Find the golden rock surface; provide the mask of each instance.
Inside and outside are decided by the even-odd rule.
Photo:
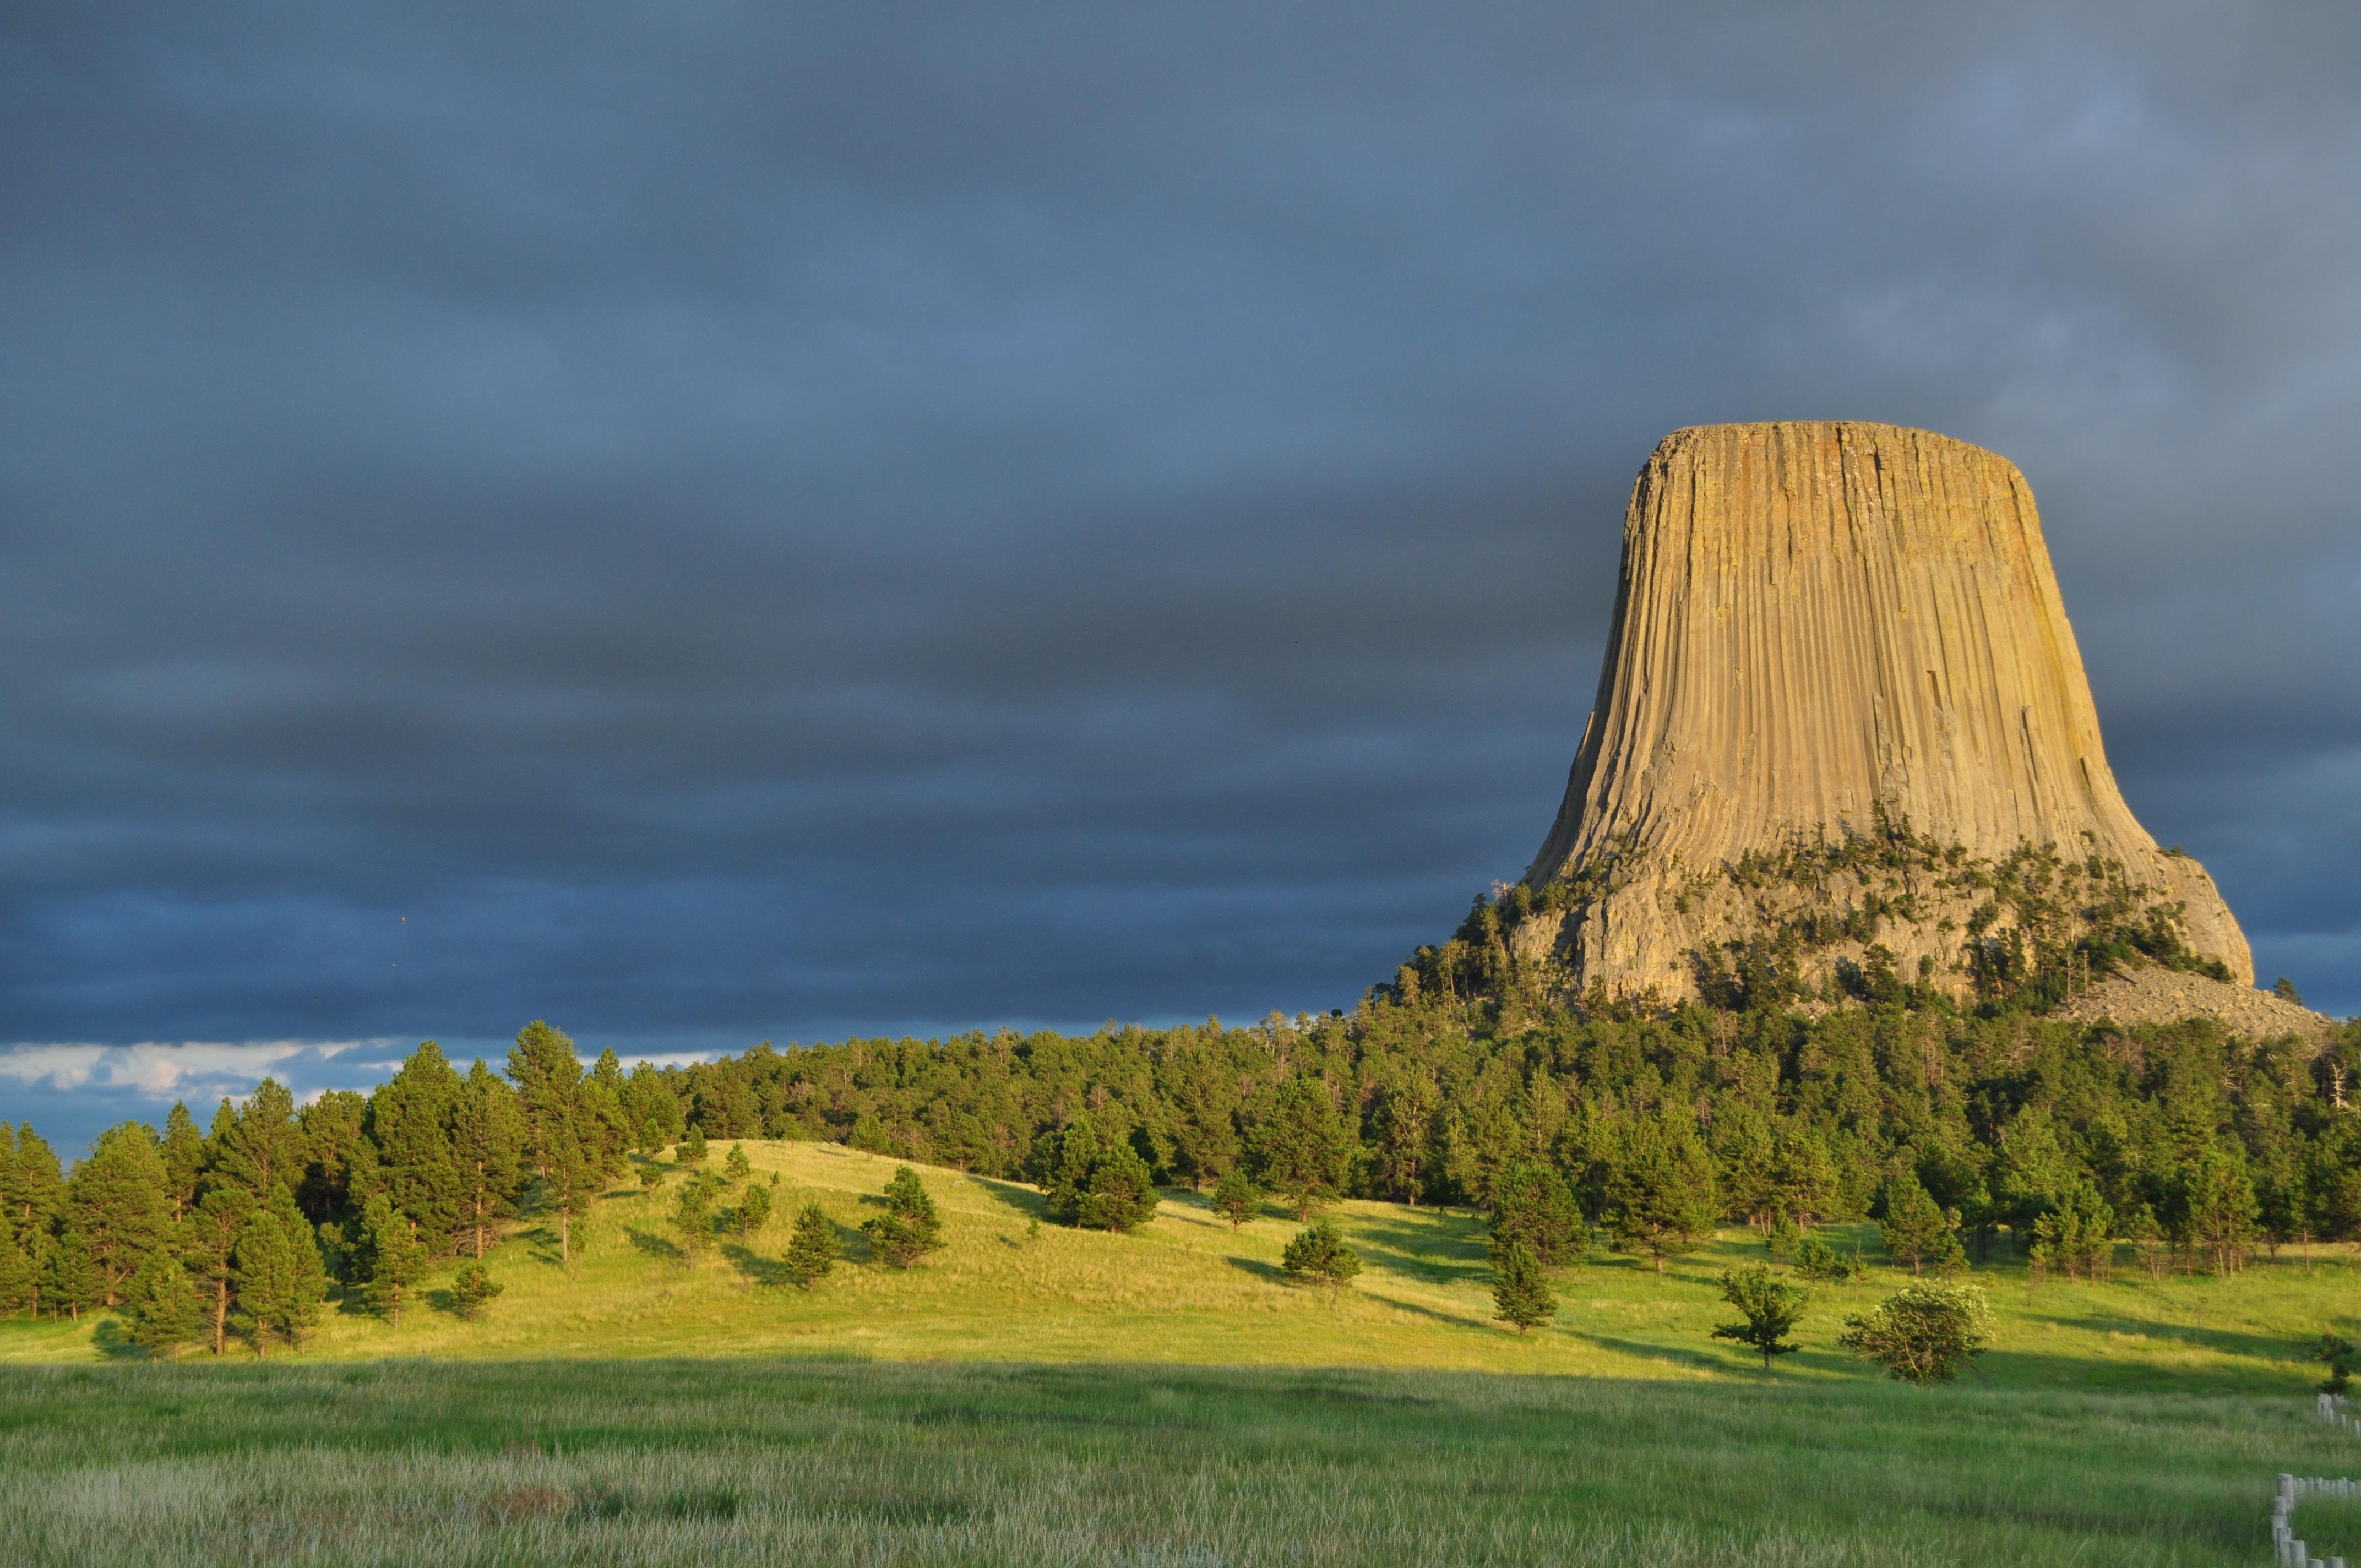
[[[2104,857],[2180,914],[2185,941],[2252,985],[2247,942],[2210,879],[2193,860],[2162,851],[2130,812],[2107,765],[2097,716],[2027,484],[2014,465],[1993,453],[1929,432],[1872,423],[1813,422],[1693,427],[1666,436],[1638,476],[1627,515],[1619,598],[1598,693],[1555,824],[1523,880],[1534,887],[1591,869],[1606,891],[1548,934],[1578,985],[1675,997],[1692,992],[1691,957],[1742,923],[1732,899],[1702,893],[1702,874],[1805,837],[1871,831],[1875,806],[1921,836],[1997,860],[2022,845],[2053,844],[2065,858]],[[1949,974],[1961,937],[1949,916],[1890,928],[1882,938],[1912,973],[1922,954]]]

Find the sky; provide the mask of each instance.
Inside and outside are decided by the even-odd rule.
[[[491,1055],[536,1016],[625,1056],[683,1060],[757,1042],[1344,1008],[1532,857],[1551,822],[1597,679],[1631,477],[1667,431],[1718,421],[1848,417],[1934,428],[2009,455],[2032,482],[2123,789],[2146,826],[2212,869],[2270,977],[2339,1015],[2361,1011],[2361,531],[2352,476],[2361,390],[2361,10],[2267,5],[1608,6],[610,5],[10,7],[0,27],[0,1111],[73,1146],[106,1123],[252,1087],[367,1087],[421,1038]]]

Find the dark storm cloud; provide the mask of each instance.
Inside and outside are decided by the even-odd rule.
[[[1,1057],[0,1103],[80,1126],[199,1080],[130,1046],[212,1039],[207,1093],[288,1047],[308,1087],[371,1078],[392,1040],[486,1048],[543,1014],[592,1043],[669,1052],[862,1030],[1341,1006],[1530,854],[1551,817],[1597,671],[1630,475],[1665,430],[1724,419],[1857,416],[1935,427],[2009,454],[2035,484],[2125,790],[2148,826],[2213,868],[2272,973],[2340,1010],[2361,1008],[2361,706],[2360,560],[2345,455],[2361,410],[2360,24],[2338,9],[2004,7],[1932,22],[1883,6],[1682,9],[1043,9],[991,15],[757,7],[66,12],[0,32],[0,1038],[82,1055]]]

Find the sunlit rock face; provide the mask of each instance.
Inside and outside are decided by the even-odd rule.
[[[1621,574],[1609,654],[1561,810],[1525,882],[1585,883],[1585,897],[1525,937],[1554,948],[1578,985],[1675,998],[1695,990],[1697,959],[1780,907],[1727,868],[1788,856],[1798,842],[1834,842],[1905,821],[1916,840],[1997,862],[2027,846],[2054,846],[2062,863],[2117,865],[2116,882],[2170,909],[2188,945],[2251,985],[2252,957],[2236,922],[2197,862],[2162,850],[2127,808],[2106,762],[2094,706],[2026,479],[2002,456],[1930,432],[1841,422],[1701,426],[1668,435],[1639,473],[1627,514]],[[1874,932],[1905,972],[1963,987],[1960,949],[1979,891],[1901,856],[1907,919],[1886,916]],[[1867,885],[1842,871],[1813,896],[1838,909]],[[1860,940],[1819,944],[1807,957],[1823,966],[1861,953]]]

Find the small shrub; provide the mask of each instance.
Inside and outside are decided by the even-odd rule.
[[[749,1185],[730,1214],[731,1229],[741,1238],[752,1236],[768,1224],[771,1216],[773,1201],[771,1188],[760,1185]]]
[[[478,1262],[461,1266],[455,1277],[453,1294],[456,1310],[462,1319],[471,1321],[480,1317],[491,1300],[503,1291],[505,1286],[491,1279],[484,1266]]]
[[[2361,1350],[2336,1333],[2330,1332],[2322,1335],[2313,1358],[2328,1365],[2330,1376],[2319,1386],[2322,1392],[2339,1395],[2345,1394],[2349,1389],[2356,1357],[2361,1357]]]
[[[1288,1275],[1301,1282],[1323,1284],[1339,1288],[1362,1270],[1361,1259],[1344,1241],[1333,1224],[1323,1220],[1310,1225],[1286,1245],[1281,1264]]]
[[[1772,1261],[1784,1263],[1793,1258],[1801,1239],[1801,1233],[1792,1219],[1783,1211],[1776,1214],[1765,1238],[1765,1248]]]
[[[708,1144],[701,1127],[692,1125],[675,1150],[675,1162],[685,1167],[701,1166],[708,1157]]]
[[[724,1170],[726,1179],[733,1182],[745,1180],[752,1173],[751,1162],[744,1150],[741,1143],[733,1143],[725,1162]]]
[[[1841,1283],[1860,1277],[1867,1272],[1867,1265],[1856,1253],[1841,1254],[1817,1236],[1806,1235],[1797,1245],[1795,1256],[1795,1273],[1806,1279],[1820,1282]]]

